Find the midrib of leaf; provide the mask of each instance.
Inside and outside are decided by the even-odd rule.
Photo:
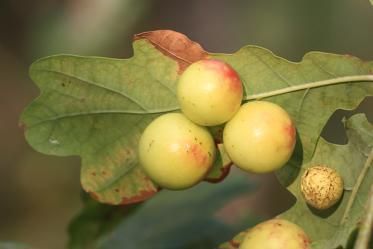
[[[148,110],[143,106],[136,100],[132,98],[127,94],[121,91],[111,88],[105,86],[79,77],[75,75],[60,71],[47,69],[38,69],[32,68],[31,72],[32,71],[38,71],[58,74],[63,76],[72,78],[81,82],[91,85],[95,87],[101,88],[111,92],[115,94],[119,94],[119,95],[136,104],[143,111],[131,110],[100,110],[87,112],[83,112],[69,113],[55,116],[51,118],[42,120],[42,121],[35,123],[28,127],[31,128],[42,124],[48,122],[56,121],[62,119],[69,118],[73,118],[87,115],[91,115],[114,114],[154,114],[170,112],[175,111],[180,108],[176,106],[167,108],[155,109]],[[165,87],[169,90],[174,94],[170,89],[160,82],[159,84]]]
[[[304,90],[320,87],[339,84],[348,83],[362,82],[369,81],[373,81],[373,75],[367,74],[369,75],[356,75],[333,78],[326,80],[311,82],[292,86],[278,89],[273,91],[265,92],[257,94],[247,95],[244,100],[256,100],[270,97],[289,93]]]
[[[341,220],[340,225],[343,225],[346,221],[348,217],[349,213],[356,198],[357,193],[367,172],[373,161],[373,148],[372,148],[368,157],[364,164],[363,168],[360,173],[352,190],[352,192],[347,204],[346,208],[344,212]]]
[[[77,117],[85,115],[115,114],[158,114],[169,112],[176,111],[180,109],[179,107],[173,107],[160,109],[156,109],[148,110],[142,106],[136,101],[125,94],[114,89],[107,88],[90,81],[85,80],[73,75],[58,71],[49,70],[43,69],[34,69],[34,70],[60,74],[69,77],[71,77],[78,80],[104,89],[113,92],[122,96],[130,100],[139,106],[144,111],[126,110],[103,110],[87,112],[70,113],[61,115],[48,119],[43,120],[32,125],[30,127],[36,126],[42,124],[46,122],[55,121],[60,119]],[[302,98],[299,105],[300,109],[310,89],[324,86],[340,84],[345,83],[351,83],[369,81],[373,81],[373,75],[360,75],[356,76],[347,76],[334,78],[326,80],[319,81],[306,83],[283,88],[268,92],[261,93],[259,94],[247,95],[244,100],[258,100],[264,98],[275,96],[297,91],[306,90],[305,94]]]
[[[141,105],[138,101],[132,98],[125,93],[112,88],[107,87],[101,84],[96,83],[85,79],[83,79],[77,76],[72,74],[68,74],[68,73],[55,70],[43,69],[33,69],[33,71],[40,71],[45,72],[58,74],[75,79],[76,80],[80,81],[93,86],[104,89],[111,92],[115,94],[118,94],[131,101],[137,105],[139,107],[145,111],[147,111],[147,109]]]
[[[310,89],[324,86],[340,84],[345,83],[351,83],[369,81],[373,81],[373,75],[370,74],[366,75],[355,75],[339,77],[335,77],[335,74],[333,74],[318,65],[318,63],[312,63],[318,66],[321,70],[335,78],[319,81],[310,82],[302,84],[296,85],[291,85],[288,80],[278,73],[269,65],[258,56],[256,55],[257,58],[279,77],[282,81],[286,83],[289,87],[282,88],[275,90],[261,93],[257,94],[248,95],[242,100],[246,101],[253,100],[257,100],[270,97],[289,93],[303,90],[307,90],[301,101],[300,106],[303,102]],[[60,74],[80,81],[109,91],[120,95],[136,104],[140,108],[145,111],[123,111],[123,113],[138,114],[147,113],[152,114],[168,112],[173,111],[180,109],[179,107],[173,107],[161,109],[148,110],[137,101],[124,92],[114,89],[106,87],[101,84],[96,83],[79,77],[75,75],[55,70],[43,69],[31,69],[34,71],[42,71],[52,73]],[[161,49],[183,61],[190,63],[189,61],[178,56],[159,44],[154,42],[155,41],[150,40],[153,44],[160,47]],[[171,89],[160,82],[157,83],[162,86],[168,89],[173,94],[175,94]]]
[[[42,121],[33,124],[28,127],[29,128],[30,128],[43,124],[43,123],[55,121],[67,118],[74,118],[83,116],[88,115],[103,115],[118,114],[129,115],[127,114],[134,115],[141,115],[152,114],[156,114],[174,111],[180,109],[175,107],[176,108],[164,109],[156,109],[150,112],[131,111],[117,110],[100,110],[96,111],[84,112],[71,113],[55,116],[51,118],[42,120]]]

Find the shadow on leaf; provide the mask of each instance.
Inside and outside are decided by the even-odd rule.
[[[300,139],[299,132],[297,132],[296,135],[296,143],[294,151],[292,156],[285,166],[275,172],[280,183],[285,187],[286,187],[292,184],[298,176],[299,175],[303,160],[303,148],[302,143]]]
[[[307,204],[307,205],[312,213],[320,217],[325,218],[329,217],[331,215],[337,210],[341,203],[343,198],[343,195],[338,202],[329,208],[322,210],[317,209]]]

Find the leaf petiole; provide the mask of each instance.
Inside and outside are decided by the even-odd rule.
[[[369,197],[367,203],[366,215],[365,219],[362,220],[362,225],[361,225],[357,240],[355,244],[355,249],[367,249],[370,239],[372,239],[371,236],[373,225],[373,185],[372,185],[370,190]]]
[[[246,100],[254,100],[261,99],[274,96],[288,93],[303,90],[314,88],[331,85],[346,83],[350,82],[352,83],[354,82],[373,81],[373,75],[358,75],[356,76],[347,76],[334,78],[326,80],[319,81],[307,83],[299,85],[292,86],[276,90],[268,92],[250,95],[248,95],[243,99]]]
[[[356,197],[357,193],[364,178],[365,177],[368,170],[370,168],[373,161],[373,147],[368,157],[361,172],[358,177],[354,186],[350,197],[348,201],[347,205],[340,223],[341,225],[345,223],[348,218],[348,214],[352,206],[353,202]]]

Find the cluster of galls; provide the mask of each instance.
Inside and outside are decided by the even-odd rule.
[[[192,64],[184,71],[179,80],[177,88],[177,96],[182,113],[171,113],[163,115],[154,120],[145,130],[140,140],[139,147],[139,157],[141,165],[150,178],[162,187],[170,189],[182,189],[190,187],[201,181],[210,170],[215,160],[216,148],[214,141],[208,130],[205,126],[216,126],[226,123],[223,134],[223,142],[225,150],[235,165],[250,172],[261,173],[271,172],[283,166],[289,159],[293,151],[295,143],[295,128],[291,119],[285,110],[276,104],[264,101],[252,101],[241,106],[243,95],[243,87],[239,75],[231,66],[221,60],[211,59],[205,59]]]
[[[265,173],[274,171],[286,164],[293,152],[296,140],[296,130],[289,114],[277,104],[265,101],[252,101],[242,105],[243,95],[243,86],[239,76],[233,68],[225,62],[214,59],[205,59],[192,64],[184,71],[179,80],[177,88],[177,96],[182,113],[170,113],[162,115],[149,124],[141,136],[139,144],[139,159],[144,170],[151,179],[162,187],[175,190],[188,188],[203,180],[211,168],[215,160],[216,148],[214,141],[206,126],[215,126],[225,124],[223,135],[224,149],[235,165],[244,170],[256,173]],[[309,239],[300,227],[286,220],[274,219],[260,224],[248,231],[240,249],[263,249],[282,248],[293,249],[309,248]],[[306,171],[302,179],[302,192],[307,203],[316,208],[323,209],[329,207],[337,202],[343,191],[343,182],[335,171],[326,169],[314,168]],[[331,190],[338,191],[330,197]]]

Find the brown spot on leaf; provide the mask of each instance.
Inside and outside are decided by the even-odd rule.
[[[96,172],[92,172],[91,174],[92,176],[96,176]]]
[[[127,198],[128,197],[123,197],[121,203],[123,205],[135,203],[137,203],[145,200],[148,199],[158,192],[157,190],[146,191],[142,190],[144,191],[140,191],[139,195],[134,196]]]
[[[186,67],[195,62],[208,57],[208,53],[198,43],[191,41],[188,37],[183,34],[170,30],[158,30],[154,31],[150,31],[141,33],[134,36],[134,41],[142,39],[146,39],[157,49],[165,55],[176,61],[179,65],[179,69],[178,73],[181,74],[186,68]]]

